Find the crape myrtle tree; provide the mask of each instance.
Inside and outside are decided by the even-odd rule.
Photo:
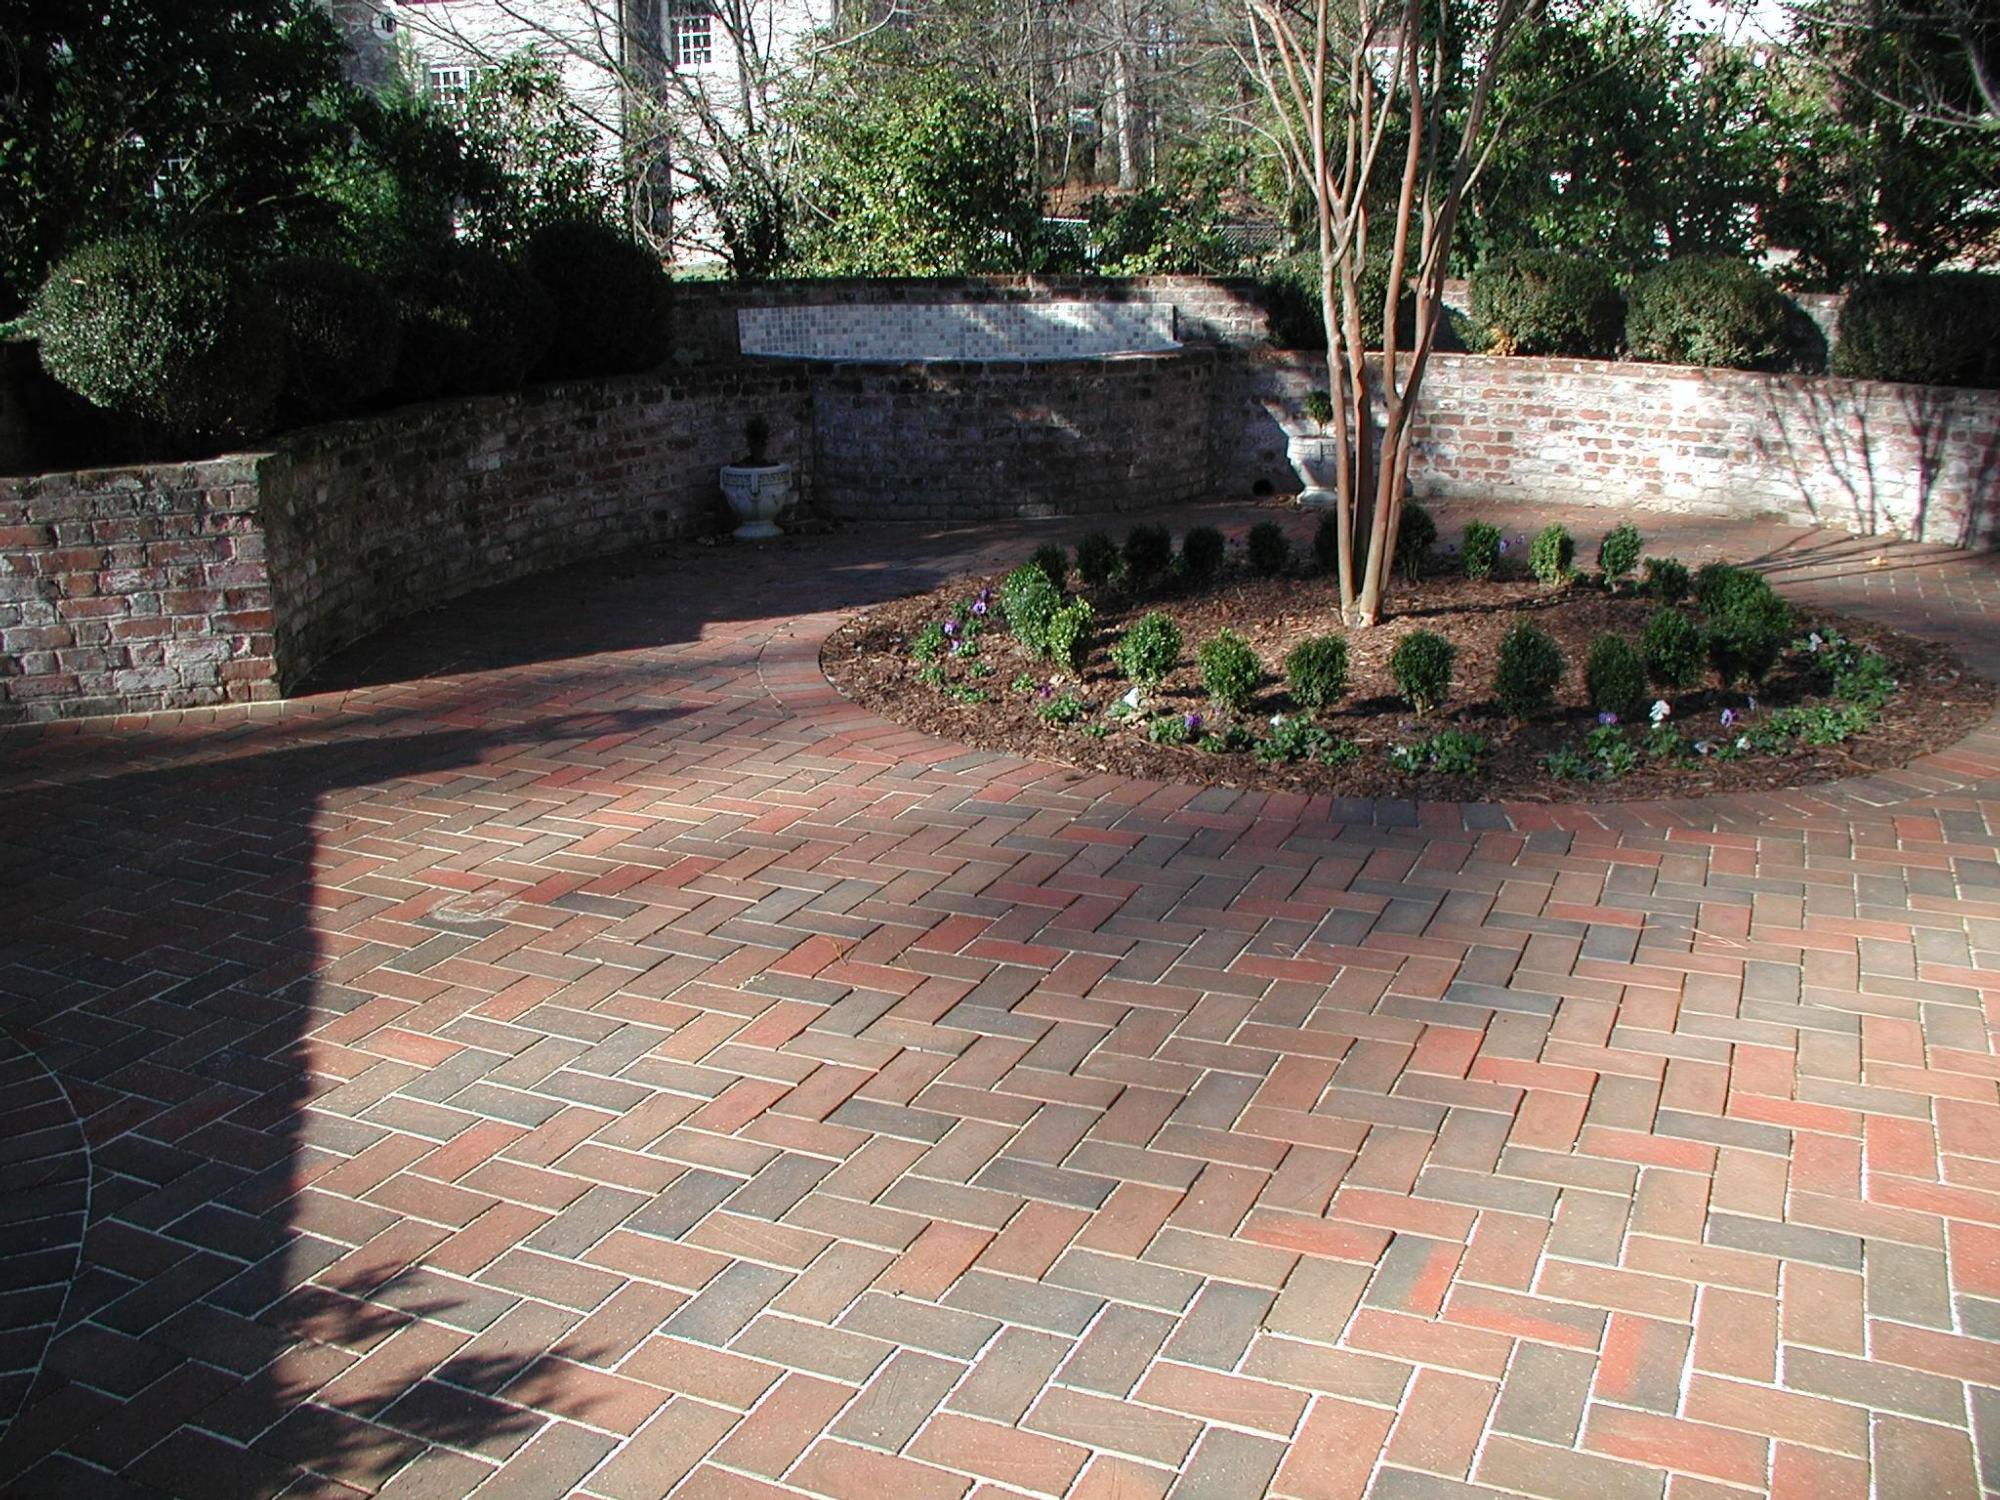
[[[1495,91],[1516,34],[1541,8],[1536,0],[1246,0],[1252,27],[1246,57],[1270,99],[1289,169],[1311,189],[1337,462],[1335,578],[1342,617],[1352,627],[1370,628],[1380,620],[1401,519],[1416,403],[1442,320],[1447,263],[1465,198],[1501,134],[1493,107]],[[1381,356],[1371,359],[1364,331],[1364,284],[1381,287]],[[1414,319],[1406,350],[1397,314],[1406,286],[1414,295]],[[1368,273],[1386,244],[1386,280]]]

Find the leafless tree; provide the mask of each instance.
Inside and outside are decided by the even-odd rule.
[[[1365,629],[1380,620],[1402,514],[1416,404],[1442,318],[1447,261],[1463,200],[1501,134],[1491,116],[1494,91],[1509,43],[1537,0],[1499,0],[1457,5],[1441,0],[1246,0],[1252,24],[1246,59],[1268,95],[1290,170],[1313,191],[1337,464],[1335,494],[1339,604],[1345,622]],[[1388,241],[1380,358],[1372,358],[1363,335],[1362,288],[1372,242]],[[1399,349],[1398,309],[1406,285],[1415,295],[1414,332],[1407,350]],[[1400,161],[1390,144],[1401,137]]]

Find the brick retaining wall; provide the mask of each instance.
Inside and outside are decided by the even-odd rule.
[[[1210,396],[1222,355],[1213,349],[1075,361],[834,365],[817,369],[813,385],[815,487],[821,503],[836,515],[867,519],[952,520],[1119,512],[1202,498],[1213,491],[1208,459]]]
[[[811,409],[803,369],[739,367],[670,378],[628,377],[434,405],[298,433],[276,451],[192,463],[0,480],[0,722],[276,699],[336,649],[456,594],[579,560],[717,527],[723,521],[717,468],[742,454],[744,417],[758,410],[771,422],[773,457],[794,462],[809,487]]]
[[[2000,544],[2000,392],[1597,361],[1434,355],[1422,394],[1410,483],[1419,499],[1471,499],[1716,513],[1763,513],[1870,534],[1889,533],[1950,545]],[[1306,392],[1325,383],[1324,361],[1310,355],[1266,352],[1236,365],[1218,396],[1215,470],[1225,492],[1245,492],[1260,483],[1287,493],[1298,488],[1285,459],[1285,424],[1295,425]]]

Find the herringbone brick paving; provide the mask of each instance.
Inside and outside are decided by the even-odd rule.
[[[816,649],[844,607],[1022,556],[1048,527],[890,532],[580,569],[457,604],[349,654],[326,690],[275,712],[140,720],[0,740],[6,927],[0,996],[6,1258],[0,1264],[0,1482],[19,1495],[1154,1496],[1941,1497],[2000,1485],[2000,1056],[2000,738],[1990,730],[1907,771],[1776,797],[1558,807],[1371,804],[1131,782],[942,745],[844,704],[817,674]],[[1760,555],[1785,587],[1951,638],[1986,671],[2000,670],[1995,559],[1764,527],[1655,518],[1665,550]]]

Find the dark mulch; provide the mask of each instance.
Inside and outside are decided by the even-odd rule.
[[[993,670],[977,679],[954,661],[951,680],[989,692],[991,701],[969,705],[919,681],[907,650],[915,633],[988,585],[998,593],[999,577],[975,578],[870,610],[835,630],[822,652],[822,668],[841,693],[892,720],[967,745],[1128,777],[1359,797],[1497,801],[1627,800],[1800,787],[1904,764],[1962,739],[1992,714],[1996,691],[1941,646],[1802,605],[1799,630],[1833,628],[1886,654],[1902,687],[1873,729],[1838,746],[1679,767],[1651,762],[1613,783],[1557,781],[1541,763],[1547,751],[1581,743],[1596,723],[1582,681],[1591,640],[1603,633],[1636,638],[1655,601],[1586,587],[1551,593],[1529,579],[1475,581],[1440,575],[1396,587],[1390,619],[1374,630],[1349,632],[1352,692],[1321,724],[1363,748],[1351,765],[1262,764],[1249,751],[1225,754],[1149,742],[1145,721],[1158,712],[1201,712],[1209,730],[1228,722],[1205,700],[1193,648],[1226,624],[1250,641],[1271,674],[1245,722],[1262,736],[1272,715],[1296,713],[1282,683],[1282,658],[1299,640],[1338,628],[1330,586],[1323,578],[1258,578],[1237,573],[1208,592],[1130,599],[1113,592],[1092,596],[1097,626],[1082,674],[1060,674],[1091,707],[1083,723],[1097,722],[1128,687],[1107,654],[1119,632],[1152,608],[1171,614],[1185,636],[1184,660],[1144,710],[1101,739],[1036,716],[1037,697],[1009,689],[1023,671],[1046,682],[1058,669],[1032,659],[998,623],[984,633],[980,658]],[[1570,666],[1553,719],[1512,725],[1490,697],[1500,638],[1520,618],[1529,618],[1560,642]],[[1443,633],[1458,646],[1452,700],[1428,718],[1416,718],[1395,695],[1387,661],[1398,639],[1415,627]],[[1477,731],[1493,744],[1483,774],[1472,778],[1403,775],[1387,765],[1387,750],[1449,728]],[[1706,687],[1672,695],[1675,722],[1693,738],[1720,735],[1719,712],[1745,709],[1745,694]],[[1817,701],[1805,661],[1788,658],[1757,698],[1762,710]]]

